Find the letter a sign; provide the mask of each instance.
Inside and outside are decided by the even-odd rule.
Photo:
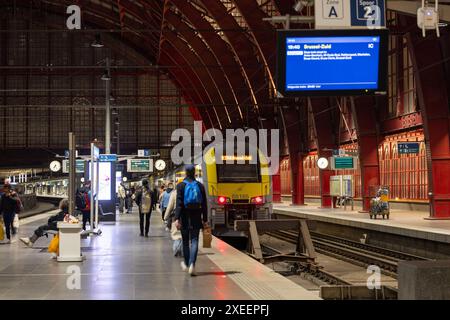
[[[315,13],[316,29],[323,29],[348,27],[350,24],[350,0],[315,0]]]

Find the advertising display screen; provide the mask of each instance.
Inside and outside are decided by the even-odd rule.
[[[277,80],[278,90],[285,97],[303,96],[326,95],[330,96],[349,95],[386,94],[387,78],[387,54],[388,30],[291,30],[278,32],[278,56],[277,67],[278,76]]]
[[[112,194],[111,185],[112,183],[111,178],[112,180],[111,171],[111,162],[101,162],[95,164],[99,165],[99,186],[98,199],[101,200],[111,200]],[[89,178],[92,182],[93,181],[91,173],[89,171]],[[94,177],[96,174],[96,172],[94,172]],[[89,163],[89,167],[90,169],[90,165]],[[94,171],[96,170],[95,168]]]

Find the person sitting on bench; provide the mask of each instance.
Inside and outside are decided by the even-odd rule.
[[[60,201],[59,208],[60,212],[50,217],[47,224],[41,226],[36,229],[31,237],[21,238],[20,239],[26,246],[32,247],[36,240],[46,234],[47,231],[51,230],[58,231],[57,227],[57,223],[63,221],[66,215],[68,215],[69,209],[69,203],[68,199],[64,199]]]

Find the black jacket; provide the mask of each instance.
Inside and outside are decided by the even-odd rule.
[[[0,202],[0,214],[7,213],[7,214],[11,214],[16,212],[17,205],[17,201],[18,199],[17,195],[12,196],[8,196],[5,194],[4,193],[1,197]]]
[[[55,215],[51,216],[48,220],[48,225],[51,230],[57,230],[57,223],[63,221],[66,214],[69,212],[61,211]]]
[[[207,199],[205,190],[204,185],[198,182],[202,196],[202,207],[199,209],[193,209],[185,208],[184,203],[184,193],[186,185],[183,181],[176,186],[177,194],[175,216],[175,220],[181,220],[181,228],[185,230],[188,229],[203,229],[203,222],[207,222],[208,218],[207,213]]]

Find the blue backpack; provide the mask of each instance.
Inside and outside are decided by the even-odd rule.
[[[189,182],[188,180],[184,180],[185,185],[184,196],[184,206],[187,208],[201,208],[202,202],[203,201],[202,196],[200,189],[199,184],[196,180]]]

